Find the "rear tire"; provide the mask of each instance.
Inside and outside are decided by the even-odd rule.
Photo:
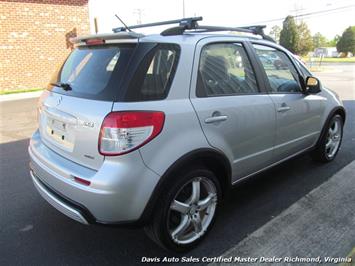
[[[221,199],[221,190],[219,182],[214,173],[204,168],[195,168],[173,176],[169,177],[170,182],[166,182],[161,194],[157,205],[153,214],[153,219],[150,224],[144,228],[149,238],[150,238],[160,246],[168,250],[178,252],[184,252],[192,249],[203,239],[210,230],[214,222]]]
[[[326,126],[317,146],[315,150],[311,154],[312,158],[316,161],[322,162],[326,163],[332,161],[336,156],[340,148],[342,140],[343,134],[343,119],[340,115],[336,114],[331,118]]]

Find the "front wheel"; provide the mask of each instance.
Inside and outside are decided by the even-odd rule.
[[[153,221],[145,229],[149,237],[158,244],[166,249],[178,252],[183,252],[191,249],[197,245],[207,233],[210,229],[215,219],[216,214],[221,195],[221,189],[218,181],[213,172],[206,169],[197,169],[188,171],[180,176],[174,176],[172,182],[166,186],[167,190],[161,197],[155,211]]]
[[[339,150],[342,141],[343,133],[343,118],[339,115],[334,115],[330,120],[326,128],[324,133],[321,138],[318,145],[312,154],[313,159],[323,162],[329,162],[333,160],[336,156]]]

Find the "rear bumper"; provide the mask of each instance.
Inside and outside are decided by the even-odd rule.
[[[67,202],[62,198],[59,197],[37,178],[34,174],[32,170],[30,172],[32,180],[34,184],[34,185],[42,197],[50,204],[55,208],[72,219],[84,224],[89,224],[88,218],[85,218],[85,214],[84,214],[77,208],[71,204]]]
[[[54,152],[41,142],[40,134],[36,131],[30,141],[29,152],[31,160],[30,164],[33,183],[39,192],[51,205],[64,214],[73,219],[85,224],[93,223],[112,224],[122,224],[133,223],[140,219],[159,179],[158,175],[145,166],[138,151],[123,156],[113,157],[106,157],[99,170],[90,169],[67,159]],[[74,176],[80,177],[91,182],[90,187],[73,181]]]

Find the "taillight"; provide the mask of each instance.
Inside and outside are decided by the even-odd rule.
[[[101,45],[105,44],[105,40],[101,39],[89,39],[84,42],[88,45]]]
[[[165,116],[163,112],[153,111],[125,111],[123,112],[112,112],[106,116],[101,127],[99,141],[99,150],[100,154],[108,156],[119,155],[127,153],[139,148],[153,139],[160,133],[163,127]]]

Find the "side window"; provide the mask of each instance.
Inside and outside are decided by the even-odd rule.
[[[204,97],[230,95],[249,94],[258,93],[258,89],[255,76],[246,53],[242,45],[238,43],[216,43],[214,44],[210,44],[204,47],[201,52],[198,72],[198,76],[196,94],[199,97]]]
[[[135,101],[158,100],[166,98],[170,88],[170,86],[174,77],[177,66],[180,53],[180,49],[178,45],[172,44],[160,44],[149,53],[148,53],[141,63],[129,87],[126,99],[128,101]]]
[[[272,93],[290,93],[301,92],[301,88],[299,84],[299,80],[297,71],[288,57],[285,53],[281,51],[267,46],[254,44],[254,46],[256,53],[262,64],[267,76],[270,86]]]
[[[313,76],[310,72],[305,66],[305,65],[296,58],[295,61],[297,65],[302,73],[304,77],[311,76]]]

